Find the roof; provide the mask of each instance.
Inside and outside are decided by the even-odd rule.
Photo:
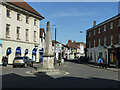
[[[119,14],[107,20],[100,23],[101,24],[96,25],[91,28],[88,29],[87,31],[88,31],[97,27],[104,23],[105,23],[119,16],[120,16],[120,12]]]
[[[34,9],[27,3],[23,0],[22,1],[24,2],[12,2],[12,0],[8,0],[8,3],[12,4],[16,6],[26,10],[32,13],[38,15],[36,16],[40,16],[43,20],[44,18],[44,17]]]
[[[43,33],[45,37],[45,33],[44,28],[40,28],[40,37],[44,36],[43,35]]]
[[[55,42],[55,40],[52,40],[52,46],[54,46]],[[60,44],[57,40],[56,43],[59,43]]]

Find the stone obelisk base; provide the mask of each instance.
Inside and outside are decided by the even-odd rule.
[[[43,68],[48,69],[54,69],[54,57],[50,57],[46,56],[48,57],[43,57]]]

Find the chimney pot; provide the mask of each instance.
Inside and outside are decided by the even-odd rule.
[[[96,21],[94,19],[94,26],[96,26]]]

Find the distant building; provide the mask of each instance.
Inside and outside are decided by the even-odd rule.
[[[39,38],[40,20],[44,19],[45,18],[41,15],[29,5],[25,2],[5,2],[0,1],[0,43],[1,41],[0,49],[2,52],[0,51],[0,63],[2,63],[1,60],[3,55],[8,55],[8,63],[10,64],[14,63],[13,62],[14,57],[20,56],[24,56],[24,55],[28,56],[34,60],[35,62],[39,62]]]
[[[85,56],[85,54],[84,50],[86,46],[85,43],[81,42],[77,42],[73,41],[73,42],[70,40],[67,41],[69,42],[65,45],[72,49],[70,54],[68,55],[70,55],[70,59],[80,58],[80,56]]]
[[[119,65],[120,63],[120,14],[119,14],[115,16],[97,25],[96,26],[96,21],[94,21],[94,26],[91,28],[87,30],[86,40],[87,46],[87,56],[89,56],[90,62],[97,63],[99,57],[102,57],[103,59],[107,64],[113,66],[111,65],[116,65],[116,64],[119,60]]]

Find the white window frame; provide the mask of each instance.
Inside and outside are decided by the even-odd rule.
[[[35,18],[34,20],[34,24],[36,27],[37,23],[37,20]]]
[[[118,19],[118,26],[120,26],[120,19]]]
[[[6,24],[6,38],[10,38],[10,24]]]
[[[104,25],[104,31],[106,31],[106,25]]]
[[[98,39],[98,45],[102,44],[101,43],[101,39]]]
[[[90,30],[89,32],[89,38],[91,35]]]
[[[113,29],[113,22],[111,22],[110,25],[110,29]]]
[[[26,29],[25,33],[26,39],[26,41],[29,41],[29,29]]]
[[[94,36],[95,34],[95,28],[94,30]]]
[[[19,21],[23,20],[21,18],[21,14],[19,13],[17,13],[17,20]],[[19,19],[18,17],[19,14]]]
[[[29,16],[26,16],[26,23],[29,24]]]
[[[100,28],[101,30],[100,26],[98,29],[98,33],[100,33]]]
[[[112,46],[113,42],[113,35],[111,35],[110,38],[110,43]]]
[[[118,35],[118,41],[120,44],[120,32]]]
[[[37,31],[34,31],[34,42],[38,41],[37,40]]]
[[[6,11],[6,16],[9,17],[10,17],[11,13],[11,11],[12,10],[8,9]],[[9,13],[9,14],[8,15],[8,13]]]
[[[95,39],[94,41],[94,48],[95,46]]]
[[[16,30],[17,38],[19,41],[20,39],[20,27],[17,27],[17,32]]]
[[[106,46],[106,37],[104,37],[104,46]]]

